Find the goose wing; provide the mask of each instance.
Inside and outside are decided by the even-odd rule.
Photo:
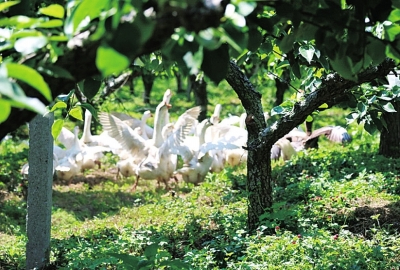
[[[117,140],[118,142],[124,149],[129,150],[134,153],[139,153],[143,151],[146,147],[146,141],[139,135],[129,126],[125,122],[118,118],[110,114],[101,112],[99,115],[99,120],[102,125],[104,130],[107,131],[108,135]]]
[[[348,133],[346,129],[340,126],[326,126],[328,127],[323,127],[316,130],[308,137],[306,141],[312,140],[313,139],[322,135],[324,135],[331,141],[341,143],[351,142],[351,137]]]

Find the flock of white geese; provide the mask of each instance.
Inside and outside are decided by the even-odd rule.
[[[59,180],[70,180],[75,176],[87,169],[100,168],[103,153],[110,152],[119,156],[116,178],[134,176],[136,180],[131,190],[135,190],[140,179],[147,180],[157,180],[158,184],[163,183],[168,189],[170,180],[179,178],[188,183],[198,184],[204,181],[208,172],[221,172],[225,166],[236,166],[247,161],[247,151],[242,148],[247,142],[247,131],[245,127],[245,113],[239,117],[234,115],[220,121],[220,115],[222,108],[220,104],[216,105],[213,116],[199,123],[197,119],[200,113],[200,106],[189,109],[177,118],[176,122],[170,122],[169,108],[171,107],[170,100],[172,94],[169,88],[165,93],[163,99],[155,109],[153,128],[146,123],[154,115],[149,111],[144,112],[140,120],[125,114],[99,112],[99,119],[104,131],[98,135],[92,135],[90,131],[92,116],[90,112],[86,110],[82,136],[78,138],[79,128],[75,127],[73,133],[64,127],[57,139],[65,148],[54,145],[54,170]],[[271,158],[275,160],[281,159],[288,160],[297,152],[304,149],[304,144],[309,140],[323,134],[333,141],[344,143],[352,139],[343,127],[326,127],[315,131],[311,134],[307,134],[299,129],[295,129],[275,143],[271,151]],[[28,174],[29,165],[27,164],[21,169],[24,175]],[[178,167],[178,155],[182,159],[182,166]]]

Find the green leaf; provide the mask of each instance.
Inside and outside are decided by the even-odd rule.
[[[318,108],[321,109],[325,109],[329,108],[329,105],[326,103],[321,104]]]
[[[48,100],[50,101],[52,100],[52,96],[51,91],[47,84],[44,80],[42,76],[35,70],[25,65],[14,63],[6,63],[7,70],[8,72],[8,76],[24,82],[36,89]]]
[[[366,123],[364,124],[364,128],[369,134],[373,135],[377,130],[377,128],[375,124],[373,123]]]
[[[79,120],[83,121],[82,108],[79,106],[75,106],[77,107],[73,107],[69,112],[69,115]]]
[[[255,28],[250,28],[249,33],[248,44],[247,46],[248,50],[252,51],[256,51],[260,46],[261,43],[263,39],[261,33]]]
[[[70,72],[63,68],[59,66],[53,65],[42,65],[44,66],[39,66],[37,69],[39,72],[44,73],[50,76],[57,78],[64,78],[72,80],[74,80],[74,79]]]
[[[114,73],[119,73],[121,72],[128,67],[130,63],[127,57],[122,54],[118,53],[117,51],[110,47],[106,46],[100,46],[97,51],[96,60],[96,65],[97,67],[101,72],[103,76],[108,76],[113,74]]]
[[[308,115],[305,121],[308,122],[313,122],[314,119],[313,118],[311,115]]]
[[[63,94],[62,94],[58,96],[57,95],[57,99],[62,101],[67,102],[74,93],[74,90],[71,90],[67,95]]]
[[[52,4],[48,6],[43,8],[41,8],[39,9],[39,13],[49,16],[62,19],[63,17],[64,19],[64,14],[65,12],[64,7],[58,4]]]
[[[347,124],[350,124],[355,121],[355,120],[359,118],[359,114],[354,112],[346,116],[346,120]]]
[[[67,104],[66,103],[62,101],[59,101],[53,105],[50,111],[51,112],[55,111],[57,109],[62,109],[67,108]]]
[[[384,105],[382,107],[385,111],[390,113],[397,112],[391,102],[389,102]]]
[[[44,21],[37,24],[36,27],[41,28],[55,28],[63,26],[63,21],[59,19],[54,19],[52,20]]]
[[[276,69],[282,68],[286,67],[290,65],[288,60],[286,60],[279,62],[279,63],[276,67]]]
[[[18,29],[28,28],[33,27],[38,23],[44,19],[32,18],[26,16],[18,15],[19,16],[15,16],[8,18],[4,18],[0,19],[0,26],[10,27],[14,27]]]
[[[309,63],[311,62],[315,52],[315,48],[313,46],[309,45],[303,45],[299,48],[299,52]]]
[[[12,6],[13,6],[21,2],[19,1],[6,1],[8,2],[4,2],[0,3],[0,12],[5,10]]]
[[[300,66],[298,62],[295,62],[291,64],[291,70],[294,76],[295,76],[299,79],[301,79],[301,75]]]
[[[72,10],[71,16],[67,17],[64,28],[65,33],[69,36],[73,36],[78,30],[86,26],[89,22],[95,18],[99,17],[99,15],[109,7],[110,1],[106,0],[98,0],[94,1],[88,0],[83,0]]]
[[[278,114],[283,114],[286,110],[281,106],[278,106],[274,107],[271,111],[271,116]]]
[[[91,104],[87,103],[83,103],[79,105],[81,106],[81,107],[86,109],[89,110],[93,117],[98,121],[97,112],[96,110]]]
[[[203,51],[203,60],[201,68],[208,77],[217,84],[226,77],[228,71],[229,63],[229,51],[228,53],[229,48],[227,44],[223,44],[217,49],[212,51],[205,49]]]
[[[295,41],[295,36],[294,34],[290,34],[285,36],[284,37],[280,42],[279,44],[278,44],[283,53],[287,53],[288,52],[292,49],[294,41]]]
[[[148,260],[150,260],[154,259],[157,254],[158,248],[158,244],[156,243],[154,243],[150,245],[145,248],[144,253],[144,254]]]
[[[400,25],[396,24],[393,24],[389,25],[384,25],[385,33],[385,37],[387,37],[390,42],[391,40],[391,42],[395,40],[397,35],[399,35],[400,31]]]
[[[84,80],[83,87],[82,91],[84,95],[89,99],[87,100],[92,100],[93,98],[98,92],[100,88],[102,82],[98,80],[96,80],[92,78],[88,78]]]
[[[9,102],[3,99],[0,99],[0,109],[1,107],[0,114],[0,123],[6,121],[10,114],[11,110],[11,106]]]
[[[388,18],[389,21],[394,22],[399,22],[400,20],[400,9],[393,9],[390,14]]]
[[[189,269],[191,268],[190,265],[178,259],[174,259],[174,260],[163,261],[158,265],[161,266],[169,266],[171,270],[172,269]]]
[[[128,265],[134,267],[133,269],[138,269],[138,264],[140,260],[140,258],[138,257],[126,254],[111,253],[107,253],[107,255],[114,257],[118,259],[122,260],[122,261],[124,265]]]
[[[358,79],[357,78],[354,74],[353,76],[352,67],[352,62],[350,58],[349,57],[345,57],[343,58],[336,58],[330,62],[333,69],[341,75],[339,76],[341,76],[346,79],[355,81]]]
[[[63,126],[64,124],[64,120],[62,119],[58,119],[56,120],[55,120],[53,124],[51,129],[51,133],[53,137],[54,140],[56,140],[60,134]]]
[[[368,41],[368,43],[366,47],[366,52],[371,58],[373,62],[372,64],[374,65],[378,65],[379,64],[384,60],[386,56],[385,51],[386,51],[385,47],[386,47],[384,43],[381,40],[369,38]]]
[[[48,42],[47,38],[43,36],[37,36],[35,37],[27,37],[21,38],[16,41],[14,45],[15,50],[23,55],[27,55],[32,53],[44,47]]]

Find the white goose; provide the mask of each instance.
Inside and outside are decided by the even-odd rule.
[[[215,154],[220,152],[226,149],[234,149],[238,147],[222,138],[213,142],[205,142],[205,136],[207,129],[211,127],[212,123],[207,119],[204,119],[199,125],[200,133],[197,145],[200,146],[196,149],[190,148],[186,145],[186,150],[184,147],[178,148],[174,148],[178,154],[182,156],[184,163],[183,167],[180,169],[175,171],[175,175],[181,175],[184,181],[192,183],[196,185],[204,181],[205,176],[212,166],[215,161]]]
[[[64,157],[58,160],[58,165],[55,169],[56,173],[58,179],[63,180],[69,180],[76,175],[81,172],[83,158],[82,153],[82,146],[79,141],[78,136],[79,127],[75,126],[73,135],[74,135],[73,145],[66,149],[64,153]]]
[[[163,135],[163,143],[158,147],[152,147],[146,159],[139,164],[136,169],[136,181],[131,190],[135,190],[137,186],[139,179],[151,180],[156,179],[158,183],[163,182],[166,188],[169,188],[168,181],[172,178],[177,165],[177,156],[172,149],[177,149],[181,147],[185,138],[191,129],[197,118],[200,112],[200,107],[195,107],[188,110],[178,118],[177,122],[174,124],[169,123],[164,126],[162,131]]]
[[[154,147],[158,148],[163,144],[162,131],[162,126],[165,119],[165,114],[168,109],[168,105],[165,103],[160,103],[155,112],[153,139],[146,140],[136,132],[124,121],[110,114],[104,113],[100,113],[99,118],[104,130],[108,132],[110,136],[117,140],[126,151],[120,155],[120,161],[117,165],[118,169],[124,176],[128,176],[132,174],[136,174],[136,166],[148,157],[150,149]]]

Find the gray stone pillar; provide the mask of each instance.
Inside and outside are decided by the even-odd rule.
[[[28,189],[27,210],[27,231],[28,241],[26,247],[26,269],[40,269],[44,266],[49,263],[50,247],[51,214],[52,200],[53,159],[53,139],[51,133],[51,128],[54,118],[52,112],[46,116],[38,115],[29,123],[29,152],[28,156],[29,164]]]

